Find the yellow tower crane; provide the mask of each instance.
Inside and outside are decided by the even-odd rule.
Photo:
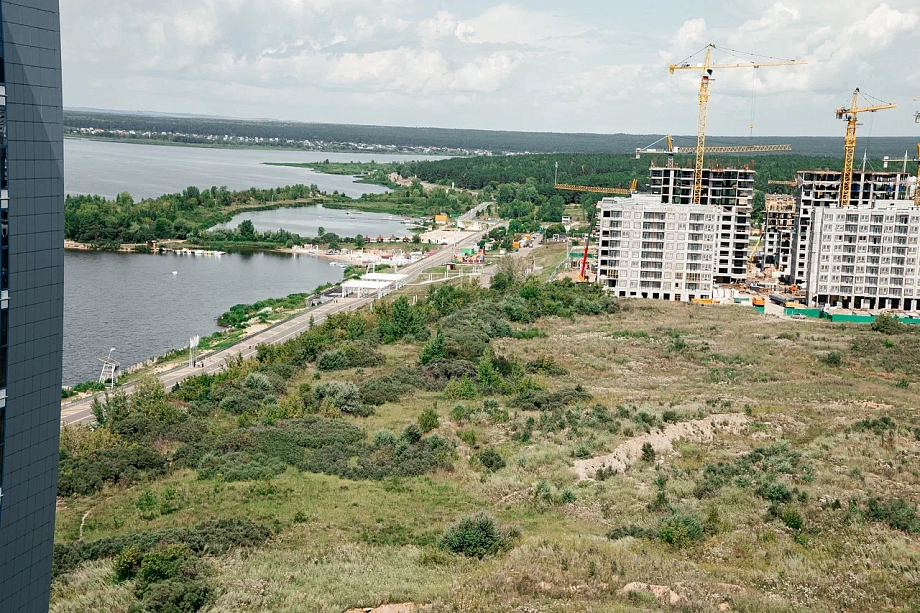
[[[863,107],[859,108],[859,97],[860,91],[858,87],[854,92],[850,108],[837,108],[836,117],[847,121],[847,129],[845,139],[845,156],[840,189],[840,207],[846,207],[850,204],[856,143],[857,119],[859,113],[873,112],[897,108],[897,104],[885,103]]]
[[[694,179],[693,204],[700,204],[702,188],[707,118],[709,97],[709,86],[712,73],[716,69],[739,68],[753,68],[779,66],[803,65],[807,62],[792,60],[757,61],[723,64],[711,64],[711,58],[712,50],[716,48],[712,43],[706,46],[705,60],[702,64],[692,65],[686,62],[679,64],[669,64],[669,70],[672,75],[675,71],[696,70],[701,70],[702,74],[699,95],[699,111],[696,153],[696,163]]]
[[[633,178],[630,188],[616,188],[593,186],[586,186],[570,184],[563,184],[555,183],[554,188],[558,190],[580,192],[594,193],[608,195],[630,195],[636,192],[638,180]]]
[[[786,144],[784,145],[750,145],[728,146],[707,147],[705,152],[714,153],[745,153],[768,152],[777,152],[792,151],[791,145]],[[697,147],[675,147],[669,135],[665,137],[667,140],[667,150],[656,149],[652,148],[658,141],[649,147],[636,149],[636,159],[640,159],[642,155],[655,154],[667,154],[667,168],[673,168],[675,154],[695,155],[697,152]]]
[[[555,163],[555,171],[554,188],[558,190],[580,192],[595,193],[607,195],[630,195],[636,192],[638,183],[637,179],[634,178],[629,188],[616,188],[606,187],[588,186],[569,184],[560,184],[558,181],[558,162]]]

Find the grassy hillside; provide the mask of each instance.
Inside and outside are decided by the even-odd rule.
[[[165,396],[152,385],[98,409],[104,427],[63,431],[53,611],[127,611],[191,593],[207,611],[330,611],[412,601],[439,611],[764,611],[917,610],[920,549],[917,387],[920,383],[920,330],[776,320],[739,306],[695,306],[645,301],[612,301],[590,287],[527,281],[510,268],[493,278],[493,290],[443,286],[418,301],[395,301],[369,312],[334,319],[280,348],[262,348],[259,359],[230,365],[222,375],[192,380]],[[493,518],[470,520],[451,533],[452,524],[483,510]]]

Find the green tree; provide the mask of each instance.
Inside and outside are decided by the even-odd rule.
[[[244,220],[239,224],[238,231],[241,239],[247,241],[251,241],[255,239],[255,229],[252,221],[248,220]]]
[[[419,361],[423,366],[438,360],[442,360],[447,358],[447,353],[443,331],[439,327],[435,335],[426,345],[420,355]]]

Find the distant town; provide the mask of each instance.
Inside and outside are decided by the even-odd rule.
[[[162,131],[144,131],[90,127],[65,127],[65,137],[96,138],[114,140],[147,140],[153,142],[235,147],[258,147],[292,149],[326,152],[353,152],[391,154],[446,156],[454,157],[465,156],[491,156],[494,152],[487,150],[450,147],[395,145],[355,142],[334,142],[322,140],[301,140],[275,137],[243,136]]]

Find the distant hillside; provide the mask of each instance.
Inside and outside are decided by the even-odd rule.
[[[496,153],[630,153],[659,139],[663,135],[621,134],[594,134],[523,132],[310,123],[131,114],[80,110],[64,110],[64,123],[67,128],[94,128],[108,130],[134,130],[140,132],[173,132],[253,138],[358,143],[400,147],[432,147],[490,151]],[[790,143],[798,155],[843,157],[842,133],[840,137],[711,137],[710,145],[727,145],[775,143]],[[898,156],[907,150],[914,152],[920,136],[860,138],[859,155],[868,145],[870,157]],[[676,137],[677,142],[685,146],[695,144],[695,137]]]

